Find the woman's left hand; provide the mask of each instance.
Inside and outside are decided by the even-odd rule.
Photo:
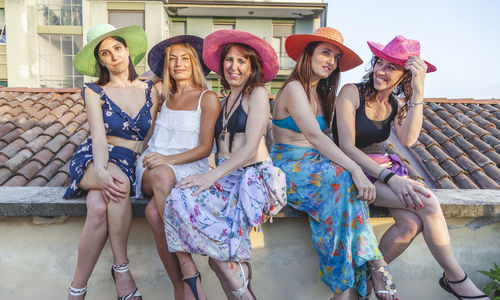
[[[424,90],[424,82],[427,70],[427,66],[421,57],[414,56],[410,56],[404,67],[405,69],[410,71],[412,74],[411,86],[415,94],[423,98]]]
[[[209,173],[211,173],[212,172],[206,172],[208,173],[194,175],[186,177],[180,180],[175,186],[177,188],[181,187],[183,189],[187,189],[193,187],[197,187],[198,189],[191,195],[195,196],[199,194],[214,184],[217,178]]]
[[[142,161],[144,168],[151,169],[163,165],[169,165],[173,164],[169,156],[163,155],[159,153],[155,152],[153,152],[148,154],[144,157]]]

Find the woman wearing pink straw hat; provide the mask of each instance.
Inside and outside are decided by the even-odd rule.
[[[388,207],[395,220],[395,224],[385,233],[380,242],[380,248],[386,260],[390,262],[405,250],[417,234],[421,231],[428,246],[434,257],[445,271],[439,282],[444,289],[460,299],[488,299],[467,276],[457,261],[452,250],[450,239],[445,219],[436,196],[428,189],[421,184],[409,179],[407,170],[397,156],[384,154],[377,145],[387,140],[390,134],[392,124],[399,140],[405,146],[410,146],[415,143],[421,131],[423,119],[423,103],[424,81],[426,73],[435,71],[436,67],[420,58],[420,45],[418,41],[407,39],[401,36],[397,36],[385,46],[374,42],[367,42],[373,54],[372,67],[364,82],[357,84],[347,84],[341,90],[337,98],[336,109],[338,120],[333,121],[332,129],[334,141],[339,144],[342,150],[361,166],[376,187],[376,198],[374,203],[379,206]]]
[[[337,147],[325,132],[332,119],[334,101],[339,82],[340,72],[349,70],[361,64],[361,59],[351,50],[343,44],[343,37],[337,29],[322,27],[310,34],[293,35],[287,38],[285,46],[288,54],[297,64],[279,92],[275,103],[273,115],[273,134],[275,141],[271,155],[274,164],[286,173],[288,188],[288,203],[296,209],[306,212],[309,216],[313,242],[320,260],[320,279],[328,285],[335,295],[333,299],[349,299],[349,290],[354,287],[360,295],[366,296],[367,264],[384,272],[384,278],[374,273],[374,278],[382,299],[398,300],[394,284],[383,260],[370,223],[367,203],[372,202],[375,197],[374,185],[370,182],[359,166]]]
[[[153,197],[146,208],[145,214],[149,225],[153,233],[159,255],[174,287],[174,298],[178,300],[183,299],[193,299],[185,295],[191,294],[189,287],[191,283],[189,279],[185,279],[186,283],[182,281],[183,277],[189,278],[191,274],[182,271],[183,266],[174,253],[169,252],[166,242],[163,219],[165,201],[175,183],[182,178],[191,175],[205,172],[210,168],[207,157],[211,152],[213,146],[215,122],[220,111],[220,104],[217,96],[214,92],[207,89],[205,77],[210,71],[201,61],[203,45],[203,38],[191,35],[180,35],[161,41],[150,50],[148,58],[148,63],[152,71],[157,77],[162,79],[163,95],[166,95],[160,114],[156,120],[151,138],[147,141],[147,148],[139,158],[136,170],[136,195],[146,194]]]
[[[271,45],[262,39],[252,34],[236,30],[220,30],[206,36],[203,47],[203,58],[206,65],[220,76],[222,85],[225,91],[231,91],[224,101],[223,107],[215,125],[215,135],[218,147],[218,166],[206,173],[187,177],[179,181],[166,201],[164,218],[166,236],[169,249],[176,252],[182,267],[183,275],[193,282],[192,290],[197,300],[206,298],[201,287],[200,275],[190,254],[208,255],[211,268],[216,272],[226,295],[230,299],[255,299],[250,283],[252,272],[250,262],[251,257],[250,228],[259,225],[263,217],[263,213],[272,214],[279,210],[286,202],[285,189],[285,179],[281,171],[273,166],[266,147],[264,138],[270,113],[268,94],[262,83],[273,80],[278,70],[278,58]],[[233,268],[233,262],[238,264]]]

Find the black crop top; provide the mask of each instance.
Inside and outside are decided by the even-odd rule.
[[[227,123],[227,127],[226,129],[229,134],[229,152],[231,152],[232,147],[232,143],[235,133],[240,132],[245,132],[247,120],[247,114],[244,110],[242,106],[242,98],[239,104],[229,119]],[[216,122],[215,127],[215,132],[216,142],[219,150],[219,142],[220,136],[223,131],[223,123],[224,113],[223,113],[225,105],[223,107]],[[226,99],[223,101],[227,101],[227,97]],[[239,99],[234,100],[238,101]]]
[[[364,148],[376,143],[383,142],[389,138],[391,129],[391,124],[397,115],[398,107],[397,99],[391,94],[389,98],[392,110],[389,116],[385,120],[377,121],[369,119],[366,115],[364,93],[364,84],[359,83],[355,84],[359,92],[359,99],[360,101],[359,106],[356,111],[355,122],[355,146],[358,148]],[[332,133],[334,142],[339,146],[337,125],[336,118],[336,114],[334,115],[332,126]]]

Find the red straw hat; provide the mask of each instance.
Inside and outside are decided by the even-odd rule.
[[[232,43],[240,43],[248,46],[254,49],[260,57],[262,65],[263,75],[262,82],[269,82],[275,78],[279,70],[278,57],[273,47],[263,39],[250,33],[243,31],[230,29],[228,30],[218,30],[208,35],[205,39],[203,45],[203,60],[208,68],[221,76],[222,74],[220,67],[220,58],[225,45]]]
[[[289,36],[286,40],[285,45],[286,52],[293,60],[297,61],[306,46],[312,42],[327,42],[339,48],[342,54],[339,64],[339,69],[341,72],[346,71],[358,66],[363,62],[359,56],[350,49],[343,45],[343,36],[338,30],[328,27],[322,27],[317,29],[311,34],[298,34]]]
[[[404,66],[406,62],[410,56],[420,56],[420,43],[415,40],[406,39],[405,37],[401,36],[397,36],[392,40],[385,46],[381,44],[374,42],[369,41],[367,42],[370,49],[374,55],[385,60],[395,63],[399,65]],[[424,61],[428,65],[427,73],[433,72],[437,70],[435,66],[428,62]]]

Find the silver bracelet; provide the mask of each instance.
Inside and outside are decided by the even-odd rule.
[[[412,102],[408,102],[408,108],[412,108],[418,105],[422,105],[426,102],[422,101],[420,102],[414,103]]]

